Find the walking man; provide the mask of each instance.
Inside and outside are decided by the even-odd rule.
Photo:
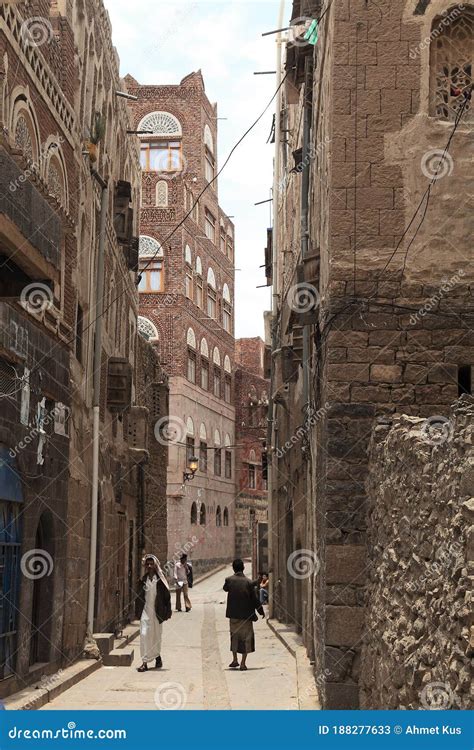
[[[264,611],[261,605],[253,582],[244,575],[244,563],[240,558],[233,561],[234,574],[226,579],[223,587],[224,591],[228,592],[227,601],[226,617],[230,619],[230,628],[231,650],[233,654],[233,659],[229,666],[233,669],[239,667],[238,654],[241,654],[240,671],[247,670],[246,662],[247,654],[255,651],[255,643],[253,627],[253,622],[258,620],[256,609],[261,616],[265,617]]]
[[[155,660],[155,669],[161,669],[163,665],[161,655],[162,623],[171,617],[171,600],[168,583],[156,556],[149,554],[144,558],[145,574],[139,583],[138,593],[136,603],[136,615],[140,622],[140,649],[142,664],[137,671],[144,672],[148,670],[148,664]]]
[[[183,593],[186,613],[190,611],[192,607],[188,592],[188,588],[192,588],[193,582],[193,577],[192,564],[188,562],[186,554],[182,554],[179,562],[176,563],[174,569],[174,577],[176,584],[176,611],[182,611],[181,604],[181,593]]]

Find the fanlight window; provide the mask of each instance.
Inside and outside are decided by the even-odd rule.
[[[164,288],[163,257],[163,251],[158,241],[151,237],[147,236],[141,236],[139,242],[139,267],[140,279],[138,287],[139,292],[145,293],[156,292],[162,292]]]
[[[210,287],[215,290],[216,288],[216,282],[215,275],[212,268],[208,268],[207,282]]]
[[[193,349],[196,349],[196,337],[194,332],[192,328],[189,328],[187,332],[187,346]]]
[[[223,287],[223,297],[224,301],[229,303],[230,305],[231,303],[231,298],[229,288],[226,282]]]
[[[168,183],[164,180],[158,180],[156,187],[156,206],[164,208],[168,207]]]
[[[213,353],[213,363],[219,367],[221,366],[221,358],[219,350],[217,347],[215,347]]]
[[[207,441],[207,432],[204,423],[201,423],[200,428],[200,435],[199,433],[200,440],[205,441],[203,442]]]
[[[231,373],[231,364],[230,359],[227,354],[224,359],[224,371],[228,373]]]
[[[159,337],[158,331],[156,327],[153,322],[146,318],[138,315],[138,331],[145,339],[150,341],[157,340]]]
[[[214,432],[214,446],[219,448],[221,445],[221,436],[219,430],[216,428]]]
[[[195,268],[196,272],[197,275],[202,276],[202,262],[200,257],[198,255],[196,259],[196,264]]]
[[[227,432],[225,435],[224,443],[225,447],[230,447],[231,443],[230,435]]]
[[[139,241],[139,258],[149,258],[154,256],[161,257],[163,256],[163,251],[159,242],[155,239],[149,236],[141,235]]]
[[[137,130],[147,130],[151,131],[150,135],[159,136],[182,136],[182,128],[177,118],[168,112],[162,111],[156,111],[146,115],[141,121],[138,126]]]
[[[255,463],[256,461],[256,455],[255,450],[251,449],[249,453],[249,462],[251,462]]]
[[[209,358],[209,350],[207,341],[204,337],[201,341],[200,348],[200,352],[203,357]]]
[[[185,248],[185,261],[188,265],[192,265],[192,252],[190,247],[188,246],[190,245],[186,245]]]
[[[214,152],[214,143],[212,134],[210,129],[208,125],[206,123],[204,130],[204,142],[206,146],[213,155]]]
[[[66,208],[66,193],[63,173],[60,162],[56,156],[52,156],[49,161],[46,178],[48,186],[48,190],[51,195],[55,197],[58,202]]]
[[[444,120],[454,121],[460,109],[465,104],[465,95],[473,84],[473,65],[474,9],[460,6],[451,9],[445,18],[438,17],[434,19],[431,35],[430,60],[430,90],[431,107],[430,114]],[[464,107],[463,120],[472,120],[474,110],[468,96],[467,102]]]
[[[194,437],[195,433],[194,428],[194,423],[191,417],[188,417],[186,423],[186,428],[187,436],[192,437]]]

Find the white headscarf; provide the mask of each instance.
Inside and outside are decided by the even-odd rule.
[[[153,554],[146,554],[142,560],[144,566],[147,559],[153,559],[156,568],[157,574],[160,579],[164,584],[169,591],[169,585],[165,575],[161,567],[160,562],[157,557]]]

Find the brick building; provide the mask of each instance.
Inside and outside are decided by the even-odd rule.
[[[316,46],[305,43],[296,28],[296,43],[285,44],[285,78],[277,115],[277,162],[274,231],[267,255],[274,253],[273,279],[276,307],[272,322],[273,359],[270,420],[273,426],[270,519],[271,567],[275,569],[274,615],[298,627],[313,661],[324,708],[346,708],[358,706],[361,646],[365,639],[366,515],[367,446],[375,418],[399,411],[425,418],[427,432],[446,415],[459,393],[470,392],[474,356],[472,326],[472,212],[468,211],[466,184],[469,171],[468,142],[472,138],[471,77],[474,5],[412,0],[366,3],[355,0],[335,0],[324,13]],[[318,17],[322,4],[302,0],[293,4],[293,18]],[[416,540],[399,539],[397,544],[416,544]]]
[[[0,421],[0,526],[2,609],[0,628],[0,695],[6,695],[74,661],[83,650],[87,629],[91,516],[93,349],[98,326],[96,290],[101,214],[104,218],[104,285],[100,393],[100,420],[98,550],[95,580],[94,630],[115,631],[129,618],[133,607],[135,582],[140,569],[140,556],[151,538],[160,541],[158,526],[166,526],[163,473],[167,458],[166,445],[147,446],[147,424],[153,417],[164,416],[167,406],[167,384],[152,346],[137,337],[138,294],[136,287],[138,207],[140,181],[138,140],[126,134],[129,128],[127,104],[114,93],[122,89],[108,16],[100,0],[69,2],[37,0],[33,3],[0,4],[0,317],[1,416]]]
[[[126,79],[128,91],[139,99],[130,105],[134,128],[141,131],[142,193],[140,224],[140,325],[159,349],[162,364],[169,376],[169,424],[161,422],[156,425],[157,439],[170,444],[167,484],[168,510],[168,555],[170,559],[186,548],[197,572],[231,559],[234,550],[235,412],[233,403],[234,343],[234,227],[218,204],[217,182],[213,180],[217,171],[217,108],[207,98],[201,73],[194,72],[184,78],[179,85],[142,86],[129,75]],[[191,455],[199,459],[198,471],[192,481],[182,482]]]
[[[267,473],[266,450],[269,381],[264,378],[264,359],[265,345],[261,338],[236,339],[235,403],[236,407],[236,470],[235,547],[236,556],[244,558],[252,557],[254,570],[268,570],[267,541]]]

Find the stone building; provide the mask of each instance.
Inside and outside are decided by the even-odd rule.
[[[162,364],[169,376],[169,422],[157,421],[155,433],[159,441],[169,444],[167,487],[168,557],[173,560],[185,548],[198,573],[233,557],[234,540],[235,439],[234,434],[235,412],[233,403],[234,349],[234,227],[219,205],[217,185],[217,109],[207,98],[201,73],[194,72],[184,78],[179,85],[142,86],[129,75],[126,79],[128,91],[139,100],[130,104],[134,129],[141,132],[142,195],[140,221],[140,325],[159,349]],[[193,479],[185,483],[183,476],[193,455],[200,463]]]
[[[268,571],[267,474],[267,459],[266,448],[269,381],[264,378],[264,361],[265,343],[258,337],[236,339],[235,372],[236,437],[236,464],[235,553],[237,557],[252,559],[254,570]]]
[[[267,255],[275,254],[271,269],[275,300],[272,331],[272,380],[270,414],[272,427],[270,528],[271,566],[275,570],[274,615],[300,630],[314,666],[324,708],[358,707],[362,644],[366,636],[367,520],[368,443],[375,417],[399,412],[424,418],[426,431],[435,429],[459,394],[471,392],[473,359],[472,214],[468,209],[469,142],[472,138],[471,77],[474,5],[431,1],[405,0],[371,3],[337,0],[325,8],[316,45],[306,43],[298,19],[320,15],[321,3],[294,2],[295,29],[284,48],[285,74],[277,115],[277,166],[273,232]],[[387,708],[379,692],[380,703],[372,708]],[[381,674],[383,665],[370,665]]]
[[[137,338],[138,295],[136,285],[140,173],[138,140],[125,132],[130,128],[126,103],[115,94],[122,89],[108,16],[101,1],[36,0],[32,3],[0,4],[0,285],[1,343],[0,477],[2,582],[3,599],[0,629],[0,696],[67,665],[82,654],[87,631],[92,493],[92,456],[93,350],[98,328],[97,272],[101,215],[104,220],[104,283],[100,394],[98,553],[95,580],[94,631],[117,631],[132,613],[141,552],[148,546],[147,532],[158,542],[160,533],[152,527],[150,503],[156,505],[156,516],[167,525],[161,499],[165,489],[160,476],[167,459],[166,445],[147,449],[147,426],[151,414],[164,416],[167,405],[167,383],[151,345]]]

